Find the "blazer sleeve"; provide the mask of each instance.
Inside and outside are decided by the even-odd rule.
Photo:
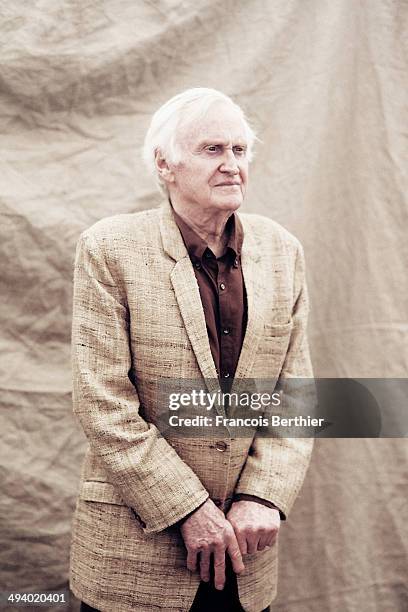
[[[84,231],[78,242],[75,256],[74,275],[72,341],[73,409],[80,422],[91,447],[101,460],[112,484],[116,487],[126,504],[135,511],[145,525],[145,532],[157,532],[175,523],[201,505],[208,497],[208,493],[197,476],[179,456],[154,425],[147,422],[139,415],[140,402],[137,392],[128,375],[132,361],[129,339],[129,315],[126,298],[122,289],[112,276],[105,256],[95,237]]]
[[[289,437],[279,437],[279,432],[277,437],[263,437],[255,435],[245,464],[235,490],[235,494],[250,494],[266,500],[277,506],[283,519],[287,517],[302,485],[310,461],[314,440],[310,437],[299,438]],[[297,393],[302,393],[302,380],[312,378],[313,374],[307,338],[307,322],[309,306],[305,274],[305,266],[303,250],[298,242],[294,275],[294,302],[292,314],[293,325],[288,349],[280,375],[280,380],[293,378],[297,379],[293,385]],[[305,381],[304,392],[310,395],[311,383]],[[312,384],[312,402],[314,397],[314,384]]]

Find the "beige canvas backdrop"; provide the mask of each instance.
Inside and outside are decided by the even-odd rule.
[[[15,3],[0,2],[1,87],[1,308],[1,504],[0,589],[53,590],[66,587],[71,519],[85,439],[71,413],[70,333],[73,254],[79,232],[103,216],[146,209],[160,201],[141,161],[139,149],[152,112],[170,96],[193,85],[220,88],[245,107],[261,139],[251,171],[251,185],[245,208],[279,221],[303,241],[307,258],[311,303],[310,336],[316,375],[340,377],[406,377],[408,359],[406,202],[406,101],[407,3],[395,0],[296,0],[248,1],[158,0],[154,2],[122,0],[22,1]],[[319,440],[305,485],[288,523],[282,527],[279,596],[272,610],[283,612],[383,612],[407,610],[407,444],[405,439]],[[64,609],[76,609],[74,600]]]

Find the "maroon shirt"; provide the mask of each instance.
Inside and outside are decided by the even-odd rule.
[[[207,330],[211,351],[219,378],[230,379],[234,377],[245,334],[247,319],[246,295],[240,260],[243,237],[243,228],[239,219],[234,213],[229,217],[225,229],[228,235],[228,241],[223,255],[217,258],[205,242],[173,209],[174,216],[181,233],[195,271],[206,321]]]

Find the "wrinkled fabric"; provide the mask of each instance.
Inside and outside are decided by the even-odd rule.
[[[1,515],[0,589],[56,591],[66,587],[71,519],[86,439],[71,413],[70,345],[72,270],[75,244],[81,231],[102,217],[154,207],[161,199],[141,162],[140,148],[152,113],[172,95],[194,85],[221,88],[245,108],[260,139],[250,173],[250,188],[243,210],[274,218],[299,238],[305,248],[311,303],[310,342],[316,375],[324,377],[407,377],[407,301],[406,134],[407,4],[401,0],[342,1],[258,0],[219,3],[213,0],[97,1],[38,1],[1,4],[0,109],[1,314]],[[307,480],[289,520],[281,531],[279,596],[272,609],[284,612],[375,612],[407,609],[407,445],[404,439],[340,440],[318,440]],[[77,602],[47,608],[76,610]]]

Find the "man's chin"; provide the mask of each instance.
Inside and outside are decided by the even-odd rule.
[[[220,210],[229,210],[233,211],[236,210],[242,205],[243,201],[243,197],[235,197],[231,198],[221,198],[217,199],[216,203],[216,207]]]

